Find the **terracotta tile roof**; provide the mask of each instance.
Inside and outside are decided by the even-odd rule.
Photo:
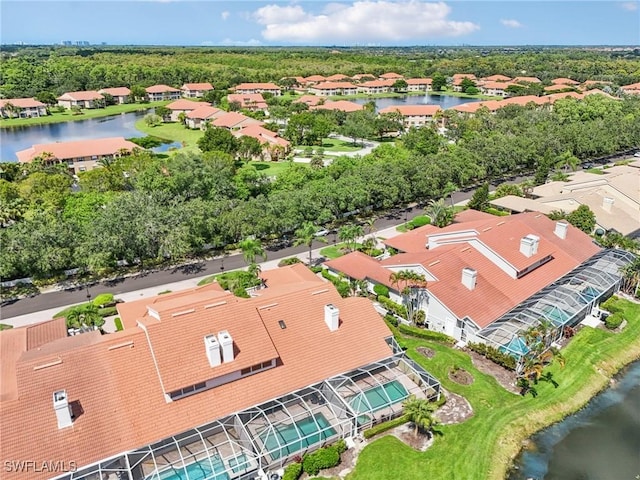
[[[458,105],[450,108],[453,110],[455,110],[461,113],[475,113],[481,108],[486,108],[490,111],[494,111],[498,110],[501,106],[501,102],[497,100],[489,100],[487,101],[475,102],[471,102]]]
[[[368,279],[374,282],[379,283],[391,288],[392,286],[389,279],[391,272],[382,267],[379,261],[361,252],[353,252],[323,263],[326,267],[336,272],[341,272],[353,279],[363,280]]]
[[[184,99],[180,99],[166,105],[166,108],[177,111],[192,111],[198,108],[210,106],[210,104],[206,102],[201,102]]]
[[[340,81],[349,79],[350,78],[346,75],[342,74],[333,74],[333,75],[326,77],[326,81]]]
[[[68,336],[65,318],[56,319],[39,323],[26,327],[27,333],[27,342],[26,349],[30,350],[38,348],[45,344],[61,338],[65,338]]]
[[[560,92],[562,93],[557,93],[546,95],[545,96],[552,104],[556,102],[555,101],[571,97],[569,98],[582,99],[582,95],[576,92]]]
[[[0,108],[4,108],[7,104],[11,104],[16,107],[21,108],[28,108],[45,107],[45,104],[36,100],[33,98],[16,98],[12,99],[0,99]]]
[[[364,106],[360,104],[353,102],[345,100],[340,100],[336,101],[329,101],[322,104],[317,105],[309,107],[312,110],[337,110],[349,113],[352,112],[363,110]]]
[[[610,99],[618,99],[618,97],[615,97],[599,89],[596,88],[585,91],[582,95],[582,99],[589,95],[597,94],[602,95]]]
[[[243,90],[254,90],[258,89],[263,90],[280,90],[279,86],[273,83],[243,83],[236,86],[235,89],[236,91]]]
[[[487,77],[484,77],[483,80],[491,82],[507,82],[511,80],[511,78],[507,76],[499,74],[495,74]]]
[[[392,80],[396,80],[404,78],[404,76],[394,72],[389,72],[387,73],[381,74],[379,78],[383,79],[387,79],[387,80],[391,79]]]
[[[187,118],[204,120],[212,117],[223,112],[226,113],[226,112],[218,108],[211,106],[201,106],[194,110],[188,112],[186,115]]]
[[[315,277],[304,281],[296,292],[278,295],[279,286],[270,281],[269,296],[245,299],[237,304],[238,313],[225,320],[226,326],[233,337],[235,328],[241,329],[250,304],[254,309],[248,321],[252,324],[263,323],[258,334],[266,350],[276,349],[280,360],[277,367],[168,403],[165,399],[145,334],[140,328],[101,336],[98,342],[60,351],[55,362],[43,365],[43,358],[18,362],[17,373],[19,398],[1,402],[2,413],[0,457],[22,459],[27,454],[35,459],[72,459],[82,466],[148,444],[309,385],[329,377],[389,356],[391,352],[384,339],[391,334],[366,298],[341,299],[332,285]],[[82,412],[74,421],[73,428],[58,429],[52,402],[52,392],[66,388],[69,398]],[[211,316],[178,317],[150,326],[152,340],[160,341],[162,324],[173,330],[171,323],[179,323],[204,333],[208,321],[217,327],[225,321],[213,312]],[[177,332],[178,345],[185,348],[174,360],[188,368],[206,360],[202,338],[194,338],[194,345],[186,345],[188,333]],[[324,322],[324,306],[331,302],[340,310],[340,327],[332,333]],[[254,348],[255,340],[238,333],[238,358],[243,355],[246,341]],[[5,480],[21,479],[19,474],[11,472],[2,475]],[[47,472],[33,474],[29,479],[49,478]],[[169,357],[162,347],[162,372]],[[2,369],[7,353],[2,349]],[[280,328],[279,320],[285,321],[286,328]],[[293,280],[285,288],[296,288]],[[0,341],[4,342],[5,332],[1,332]]]
[[[317,105],[325,100],[323,97],[319,97],[314,95],[306,94],[304,95],[303,95],[299,98],[293,101],[293,103],[304,103],[310,106],[314,106]]]
[[[240,104],[241,108],[249,108],[266,109],[268,106],[266,102],[261,93],[251,93],[247,94],[239,93],[234,94],[229,94],[227,97],[229,103],[236,102]]]
[[[279,145],[287,149],[290,147],[290,142],[284,138],[280,137],[278,133],[267,129],[259,125],[248,125],[233,134],[237,137],[248,136],[257,139],[262,144]]]
[[[576,81],[569,78],[561,77],[560,78],[556,78],[552,80],[551,81],[552,84],[557,85],[578,85],[581,83]]]
[[[182,86],[182,90],[196,91],[213,90],[213,86],[209,82],[206,82],[202,83],[186,83]]]
[[[161,85],[156,85],[148,87],[144,90],[148,93],[173,93],[180,92],[180,90],[176,88],[167,85],[159,84]]]
[[[98,100],[104,98],[101,94],[96,91],[78,91],[76,92],[67,92],[56,99],[59,100],[84,101]]]
[[[586,80],[580,85],[584,88],[586,88],[593,85],[612,85],[612,82],[608,81],[594,80]]]
[[[544,91],[547,92],[557,92],[571,89],[574,87],[572,85],[562,84],[555,84],[548,86],[544,87]]]
[[[115,87],[111,88],[106,88],[99,90],[99,93],[105,93],[115,97],[122,96],[126,96],[131,95],[131,91],[129,88],[125,87]]]
[[[111,137],[107,138],[64,142],[59,142],[47,144],[37,144],[28,149],[16,152],[19,162],[29,162],[35,157],[41,155],[46,152],[51,154],[56,158],[61,160],[107,155],[114,155],[123,149],[130,151],[141,147],[131,142],[126,140],[122,137]]]
[[[354,80],[359,81],[363,79],[368,79],[366,78],[374,79],[375,77],[374,75],[364,73],[366,74],[357,74],[352,76],[351,78]]]
[[[310,75],[312,76],[305,77],[305,81],[308,82],[323,82],[327,80],[327,78],[321,75]]]
[[[430,78],[413,78],[409,79],[406,79],[407,84],[410,85],[431,85],[432,83],[432,79]]]
[[[20,357],[27,349],[27,328],[15,328],[6,330],[0,331],[0,352],[1,356],[0,367],[0,402],[17,399],[18,393],[16,371],[16,365]]]
[[[313,89],[324,90],[347,89],[357,89],[356,85],[349,82],[325,82],[316,84],[312,87]]]
[[[384,87],[392,87],[396,81],[392,79],[380,79],[378,80],[372,80],[363,82],[358,86],[363,87],[369,88]]]
[[[452,78],[452,84],[456,86],[460,85],[463,79],[467,78],[471,80],[476,81],[477,79],[475,75],[473,74],[454,74]]]
[[[548,103],[547,98],[530,95],[525,96],[518,96],[509,98],[502,100],[502,105],[511,105],[515,104],[516,105],[525,106],[531,103],[538,105],[543,105]]]
[[[528,77],[524,76],[526,77],[515,77],[513,80],[514,83],[541,83],[541,80],[536,77]]]
[[[216,118],[212,123],[216,127],[228,128],[232,128],[254,124],[261,125],[263,124],[263,122],[244,115],[238,112],[227,112],[227,113]]]
[[[398,112],[404,116],[421,116],[432,117],[443,110],[439,105],[399,105],[397,106],[392,106],[386,107],[380,110],[379,113],[391,113]]]
[[[502,81],[486,81],[481,84],[483,89],[489,89],[504,90],[510,86],[516,84],[512,82]]]

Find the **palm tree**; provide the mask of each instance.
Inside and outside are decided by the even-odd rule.
[[[441,228],[446,226],[452,223],[454,218],[454,212],[453,208],[445,205],[444,199],[440,199],[438,200],[430,200],[426,213],[430,218],[432,224]]]
[[[364,221],[367,228],[369,235],[371,235],[371,239],[375,241],[377,239],[376,238],[373,234],[376,218],[377,217],[373,216]]]
[[[295,231],[295,237],[294,244],[295,246],[302,245],[306,245],[309,250],[309,267],[312,263],[312,247],[314,239],[316,239],[316,234],[320,228],[311,222],[307,221],[300,228]],[[319,241],[326,242],[325,238],[319,237],[318,239]]]
[[[427,299],[427,279],[422,275],[410,270],[403,270],[396,272],[392,272],[389,279],[391,283],[402,296],[404,304],[407,310],[408,321],[414,322],[417,311],[421,310],[423,305]],[[427,316],[425,312],[425,318]]]
[[[266,254],[261,244],[260,240],[252,237],[248,237],[238,243],[239,247],[242,251],[243,256],[248,265],[255,263],[256,256],[260,256],[265,261],[267,257]]]
[[[403,403],[403,409],[404,413],[415,426],[414,435],[417,436],[420,429],[421,429],[427,433],[431,433],[434,426],[438,424],[437,420],[433,417],[434,407],[427,399],[419,399],[414,395],[410,395]]]
[[[623,291],[637,297],[640,289],[640,257],[636,257],[632,262],[624,266],[621,270],[623,277]]]

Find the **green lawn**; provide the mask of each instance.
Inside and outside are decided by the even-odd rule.
[[[197,146],[197,141],[203,136],[204,132],[198,129],[196,130],[186,128],[184,125],[178,122],[166,123],[156,126],[148,126],[144,120],[140,119],[135,124],[136,129],[146,134],[174,142],[181,142],[184,148],[199,150]]]
[[[521,447],[523,441],[535,432],[561,419],[580,408],[600,390],[607,387],[610,377],[625,365],[640,357],[640,305],[623,301],[624,315],[630,322],[623,332],[618,334],[588,327],[583,328],[562,352],[566,360],[566,366],[552,365],[549,369],[560,386],[556,390],[550,383],[540,382],[536,387],[539,394],[536,399],[530,395],[523,397],[507,392],[491,377],[483,374],[474,368],[467,354],[435,343],[420,340],[400,338],[399,342],[407,349],[409,355],[440,380],[445,388],[466,397],[474,408],[474,417],[461,424],[438,427],[443,433],[426,452],[416,452],[393,437],[385,436],[368,445],[360,455],[355,469],[347,478],[351,480],[434,479],[503,480],[510,463]],[[447,373],[452,365],[459,365],[474,376],[474,383],[466,387],[449,381]],[[430,360],[416,352],[416,347],[425,345],[437,352]]]
[[[276,162],[272,162],[250,161],[249,164],[254,166],[258,171],[263,173],[268,176],[277,176],[284,171],[290,168],[292,162],[286,161]]]
[[[334,259],[340,257],[344,255],[346,251],[346,243],[338,243],[338,244],[325,247],[320,250],[320,255],[326,258],[330,259]],[[357,248],[361,246],[361,244],[356,244]]]
[[[324,138],[322,141],[322,146],[309,146],[301,145],[296,147],[296,149],[301,149],[312,148],[315,152],[318,148],[322,148],[326,152],[351,152],[360,150],[363,148],[360,146],[354,146],[352,142],[339,139],[331,138]]]
[[[104,108],[92,109],[83,109],[81,115],[74,115],[70,110],[60,113],[54,113],[45,117],[21,119],[4,119],[0,120],[0,128],[5,128],[21,126],[28,126],[42,124],[61,123],[71,121],[75,121],[102,117],[124,113],[147,110],[159,106],[163,106],[171,102],[167,101],[142,104],[129,104],[115,105]]]

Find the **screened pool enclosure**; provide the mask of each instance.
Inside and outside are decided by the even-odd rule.
[[[82,469],[58,478],[92,480],[245,480],[257,478],[259,470],[271,471],[281,467],[307,452],[343,438],[354,436],[363,429],[401,414],[403,401],[410,395],[433,400],[439,399],[440,387],[439,382],[401,352],[391,357],[331,378],[264,403],[213,421],[207,424]]]

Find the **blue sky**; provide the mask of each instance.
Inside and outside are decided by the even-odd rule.
[[[143,1],[115,0],[110,1],[82,0],[62,1],[0,0],[0,39],[2,43],[17,43],[46,44],[82,40],[92,43],[162,45],[235,45],[239,46],[296,45],[373,45],[377,46],[438,45],[640,45],[640,1],[562,1],[540,0],[481,1],[477,0],[430,2],[420,0],[280,1],[149,0]]]

